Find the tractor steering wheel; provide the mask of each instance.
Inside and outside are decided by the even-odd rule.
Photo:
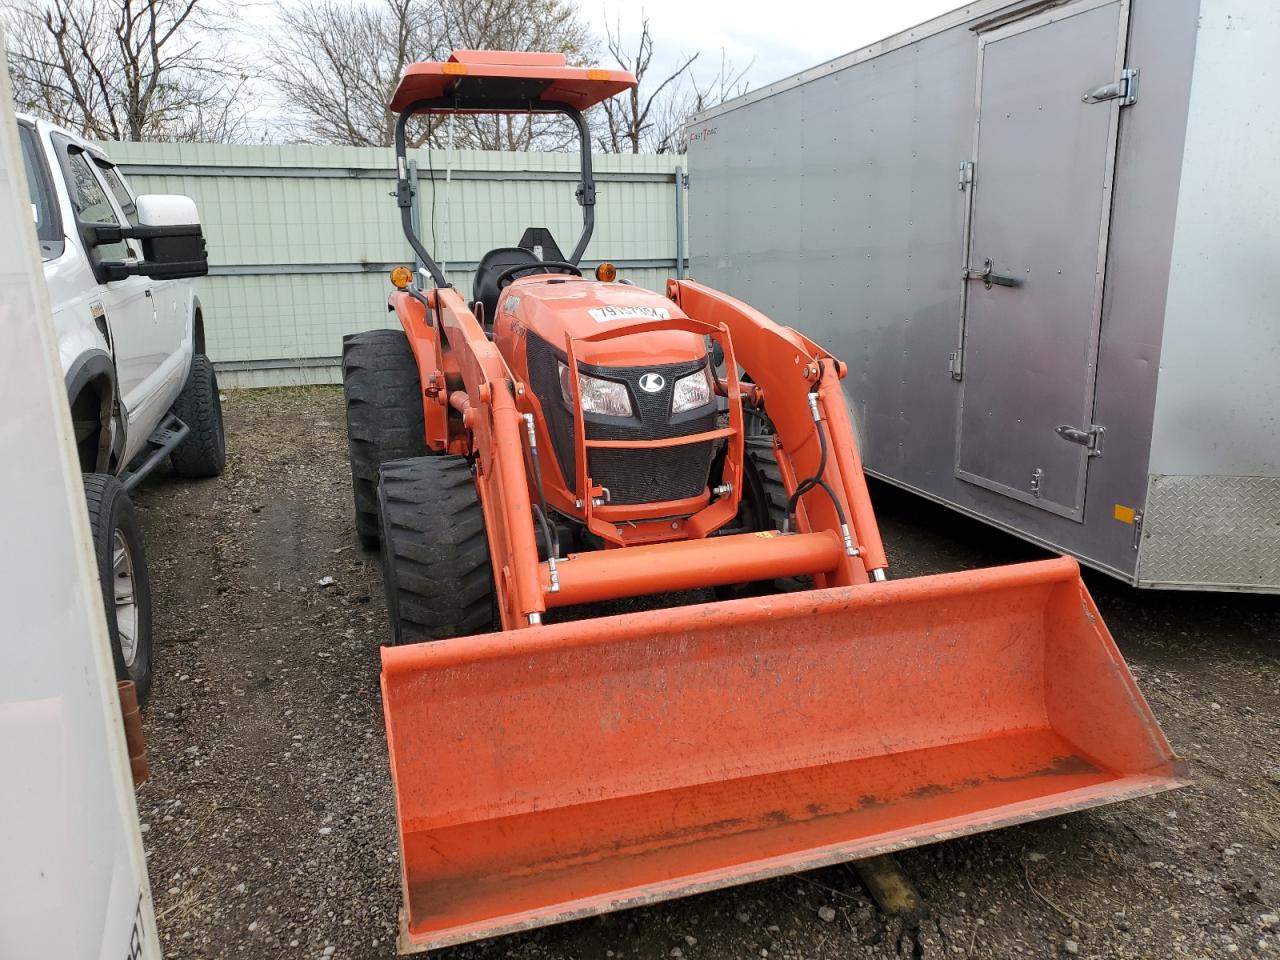
[[[529,264],[521,264],[510,267],[502,271],[495,279],[495,285],[500,290],[511,284],[518,274],[529,271],[542,272],[556,272],[569,273],[575,276],[582,277],[582,270],[575,264],[565,261],[552,260]]]

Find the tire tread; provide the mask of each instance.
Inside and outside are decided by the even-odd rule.
[[[171,460],[176,473],[183,478],[207,478],[221,475],[225,468],[225,437],[218,384],[213,364],[204,353],[195,353],[192,358],[191,369],[182,391],[173,406],[173,413],[189,427],[189,433],[171,453]]]
[[[494,618],[494,593],[487,532],[470,465],[464,457],[429,456],[388,462],[381,467],[378,494],[381,511],[383,577],[396,643],[441,639],[491,631]]]
[[[117,478],[108,474],[93,474],[82,475],[86,509],[90,527],[113,663],[118,680],[134,680],[139,704],[145,704],[149,697],[152,677],[152,635],[150,586],[140,525],[130,498]],[[112,562],[113,533],[116,528],[124,529],[136,550],[134,554],[134,587],[139,609],[138,637],[139,649],[132,674],[124,662],[119,642],[115,610]]]
[[[421,389],[417,366],[405,335],[401,330],[374,330],[345,336],[343,342],[342,372],[357,535],[364,547],[375,548],[379,541],[377,494],[379,467],[388,461],[425,455],[427,451]]]

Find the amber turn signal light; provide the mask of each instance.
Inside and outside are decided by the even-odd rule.
[[[405,290],[411,283],[413,279],[413,271],[407,266],[401,265],[396,267],[391,271],[390,276],[391,281],[396,288],[400,290]]]
[[[611,263],[605,262],[598,265],[595,271],[595,276],[597,280],[604,282],[612,282],[616,280],[617,276],[617,267]]]

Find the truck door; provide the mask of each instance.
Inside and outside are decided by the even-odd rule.
[[[156,321],[156,349],[163,353],[165,366],[173,368],[175,376],[180,376],[185,371],[185,362],[188,352],[183,346],[187,335],[186,300],[189,294],[190,280],[149,280]],[[137,225],[138,219],[134,194],[115,165],[101,157],[94,157],[94,162],[104,182],[115,199],[118,207],[130,224]],[[142,250],[138,241],[130,241],[132,253],[141,260]]]
[[[1129,0],[1082,0],[979,34],[977,108],[963,336],[958,372],[962,385],[955,473],[962,479],[1069,518],[1082,522],[1089,461],[1101,452],[1102,431],[1091,421],[1119,112],[1136,94],[1136,81],[1124,71]]]
[[[104,309],[114,351],[120,397],[130,418],[153,387],[149,382],[165,357],[164,345],[160,336],[151,293],[152,280],[141,275],[100,284],[98,299]],[[68,150],[67,166],[70,195],[80,220],[87,223],[123,223],[95,169],[92,158],[84,151],[71,146]],[[104,260],[121,260],[137,256],[137,251],[129,246],[130,240],[99,246],[89,255]]]

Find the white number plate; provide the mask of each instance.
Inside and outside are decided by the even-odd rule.
[[[658,307],[634,306],[607,306],[609,307],[593,308],[588,310],[589,315],[598,323],[604,323],[622,320],[663,320],[670,319],[670,313],[666,308]]]

